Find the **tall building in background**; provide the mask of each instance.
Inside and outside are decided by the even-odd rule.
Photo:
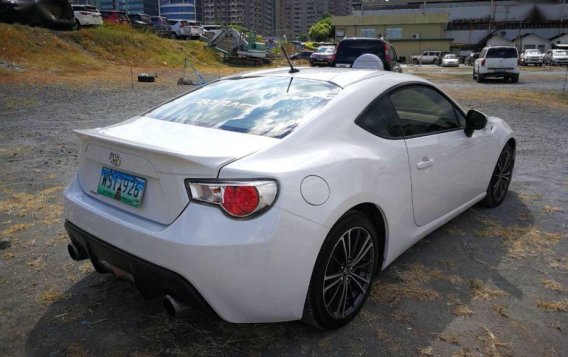
[[[135,14],[140,13],[147,14],[151,16],[157,16],[159,13],[159,9],[158,0],[97,0],[92,3],[101,10],[115,10],[124,11],[131,14]]]
[[[222,25],[229,24],[237,24],[265,36],[273,35],[274,29],[274,0],[203,0],[203,24],[218,24]]]
[[[160,12],[161,16],[165,16],[169,19],[177,20],[181,20],[202,21],[202,0],[160,0]],[[150,0],[143,0],[148,1]]]
[[[351,13],[353,0],[276,0],[275,4],[276,24],[275,34],[279,36],[285,35],[290,39],[294,39],[303,34],[308,34],[310,27],[321,18],[323,14],[329,14],[339,16],[347,15]]]

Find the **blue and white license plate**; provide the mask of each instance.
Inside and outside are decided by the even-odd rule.
[[[141,206],[146,183],[146,179],[144,178],[128,174],[103,167],[100,176],[97,192],[99,194],[116,200],[136,208]]]

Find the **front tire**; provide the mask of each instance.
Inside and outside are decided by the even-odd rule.
[[[379,247],[376,230],[370,220],[360,212],[354,211],[348,213],[334,225],[323,244],[315,264],[305,304],[302,321],[317,328],[326,329],[336,329],[346,324],[356,316],[367,298],[371,289],[379,254]]]
[[[499,206],[504,200],[508,191],[508,190],[512,176],[514,165],[514,151],[510,144],[507,144],[500,155],[488,186],[486,196],[481,202],[483,206],[490,208]]]

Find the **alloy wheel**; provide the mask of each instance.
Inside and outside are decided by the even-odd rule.
[[[497,201],[501,201],[507,192],[509,184],[511,180],[513,167],[512,152],[509,150],[505,150],[501,155],[497,163],[496,168],[494,172],[492,185],[493,195]]]
[[[353,227],[344,233],[334,246],[325,270],[323,285],[323,300],[325,308],[330,315],[338,319],[348,316],[364,302],[367,292],[370,287],[374,266],[374,258],[375,252],[373,239],[371,235],[364,227]]]

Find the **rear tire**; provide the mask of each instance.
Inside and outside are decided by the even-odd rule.
[[[482,83],[484,80],[483,76],[481,74],[477,73],[476,78],[476,79],[478,83]]]
[[[302,321],[312,326],[321,329],[336,329],[345,325],[356,316],[366,300],[371,289],[379,254],[379,246],[376,231],[371,221],[363,214],[357,211],[350,211],[333,226],[325,240],[316,261],[306,299]]]
[[[509,143],[504,148],[500,155],[488,186],[486,196],[481,202],[482,205],[489,208],[497,207],[503,202],[507,194],[511,179],[514,167],[514,151]]]

